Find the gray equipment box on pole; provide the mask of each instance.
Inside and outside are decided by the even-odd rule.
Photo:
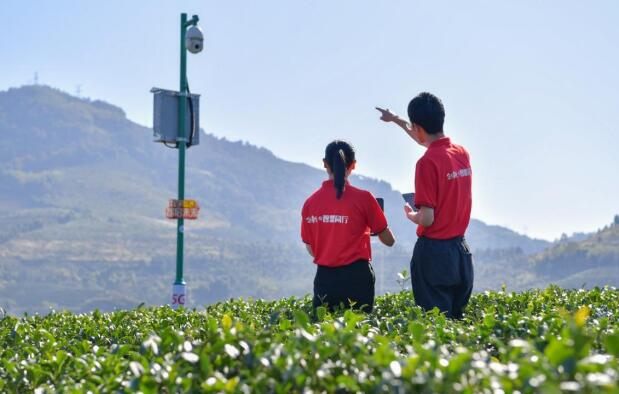
[[[153,122],[154,142],[173,143],[180,141],[191,142],[191,145],[199,145],[199,101],[200,95],[196,94],[191,94],[191,106],[188,100],[181,96],[179,92],[157,88],[152,88],[151,91],[154,95],[154,117]],[[178,118],[179,102],[181,98],[186,99],[185,116],[185,130],[183,134],[184,138],[178,138],[179,119]]]

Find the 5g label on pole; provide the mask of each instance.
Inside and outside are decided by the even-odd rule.
[[[171,305],[173,309],[177,309],[181,306],[185,307],[187,299],[186,288],[185,284],[174,284],[173,287]]]

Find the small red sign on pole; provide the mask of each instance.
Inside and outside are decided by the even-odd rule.
[[[193,220],[197,219],[200,208],[196,200],[180,200],[170,199],[168,206],[166,209],[166,218],[171,219],[178,219],[182,218],[184,219]]]

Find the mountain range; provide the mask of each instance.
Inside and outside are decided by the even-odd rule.
[[[176,197],[177,151],[152,142],[152,130],[129,121],[122,109],[102,101],[77,98],[50,87],[35,85],[0,91],[0,160],[0,305],[12,313],[45,312],[51,308],[76,310],[128,308],[141,303],[162,304],[168,301],[175,263],[175,222],[164,219],[166,200]],[[197,199],[201,207],[199,220],[186,222],[186,278],[193,307],[233,297],[255,297],[270,298],[311,293],[314,267],[299,238],[300,209],[306,197],[325,179],[324,170],[280,159],[267,149],[202,133],[200,144],[187,150],[186,197]],[[567,285],[619,283],[617,268],[617,226],[613,225],[599,233],[554,243],[521,235],[509,229],[472,219],[466,236],[476,254],[476,289],[496,288],[505,283],[518,288],[555,282]],[[399,244],[390,250],[374,243],[374,258],[378,292],[400,290],[396,273],[407,269],[415,238],[415,227],[403,217],[401,195],[386,182],[357,175],[350,182],[385,199],[385,211]],[[563,259],[579,260],[565,269]]]

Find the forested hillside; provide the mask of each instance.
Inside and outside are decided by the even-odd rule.
[[[534,257],[532,265],[537,275],[538,284],[551,281],[565,287],[594,286],[602,286],[609,283],[619,287],[619,221],[616,216],[614,223],[580,241],[573,241],[561,242]]]
[[[77,98],[45,86],[27,86],[0,92],[0,161],[0,301],[11,312],[45,311],[52,307],[76,310],[124,308],[144,302],[151,304],[167,303],[174,271],[175,223],[164,219],[164,209],[168,200],[176,195],[177,151],[152,142],[152,131],[128,120],[122,110],[108,103]],[[278,159],[269,151],[244,142],[233,142],[204,133],[200,145],[188,149],[186,197],[197,199],[201,205],[200,218],[186,225],[186,274],[192,303],[196,306],[232,297],[245,296],[272,298],[310,293],[314,268],[299,239],[300,208],[304,200],[326,178],[323,170]],[[478,289],[499,288],[502,282],[526,287],[536,275],[528,264],[529,256],[544,250],[551,243],[531,239],[505,228],[473,220],[467,236],[478,257],[476,263]],[[415,238],[413,225],[403,218],[401,194],[385,182],[355,175],[351,182],[385,199],[386,213],[399,244],[392,250],[376,245],[374,251],[378,292],[400,290],[396,273],[407,269]],[[524,270],[526,275],[514,275]]]

